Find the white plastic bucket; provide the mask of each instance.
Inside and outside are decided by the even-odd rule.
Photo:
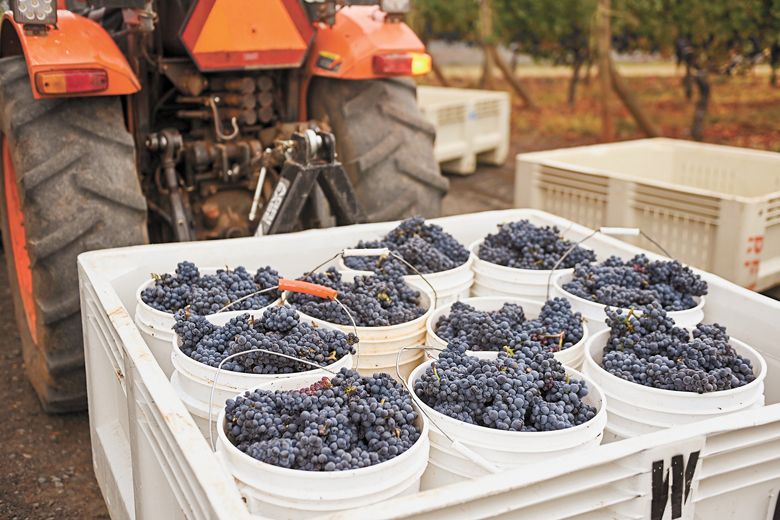
[[[396,368],[396,358],[399,351],[405,347],[424,346],[426,334],[426,324],[427,320],[433,312],[433,296],[430,289],[424,281],[407,279],[406,283],[420,292],[420,306],[426,309],[426,313],[411,321],[391,326],[373,327],[355,327],[327,322],[307,315],[299,311],[302,317],[320,325],[338,329],[346,333],[352,333],[356,332],[360,340],[358,347],[358,353],[355,357],[356,370],[363,375],[370,375],[377,372],[385,372],[397,379]],[[408,373],[422,360],[422,352],[417,350],[410,350],[408,354],[402,354],[403,373]],[[348,280],[355,276],[359,275],[359,271],[341,273],[343,277]]]
[[[600,388],[587,377],[570,367],[565,367],[567,373],[572,379],[585,380],[589,391],[583,401],[597,408],[597,413],[590,421],[571,428],[549,432],[511,432],[474,425],[458,421],[436,411],[424,403],[414,392],[414,385],[434,360],[429,360],[417,367],[410,376],[408,385],[417,404],[430,420],[430,463],[433,467],[423,476],[423,490],[489,474],[489,470],[476,463],[456,448],[441,432],[445,432],[451,438],[495,466],[500,471],[518,467],[530,463],[568,454],[600,444],[607,421],[606,399]],[[482,359],[496,358],[497,352],[473,352],[469,354]]]
[[[362,376],[368,376],[378,373],[387,373],[393,376],[393,378],[399,381],[406,380],[415,368],[423,361],[424,355],[423,351],[415,349],[411,349],[402,353],[400,357],[395,353],[376,356],[361,354],[359,364],[360,366],[356,369]],[[398,361],[398,370],[396,370],[396,361]]]
[[[174,371],[171,362],[171,342],[175,336],[173,329],[175,323],[174,314],[158,310],[145,303],[142,299],[142,293],[145,289],[154,285],[155,279],[150,279],[143,283],[136,292],[136,307],[134,321],[147,345],[168,379]],[[248,312],[255,313],[264,309],[249,311],[226,311],[219,314],[233,317]],[[200,275],[213,275],[223,268],[199,268]]]
[[[155,327],[147,324],[141,316],[142,312],[144,312],[137,309],[134,321],[140,333],[166,377],[170,377],[173,371],[173,367],[170,360],[170,350],[171,340],[175,335],[172,328],[175,323],[171,322],[169,328],[163,325]]]
[[[527,319],[534,319],[538,317],[544,304],[526,299],[511,297],[475,297],[461,300],[461,302],[469,305],[480,311],[497,311],[506,303],[521,305]],[[554,357],[563,364],[578,370],[583,361],[585,344],[588,338],[588,330],[587,323],[583,320],[583,336],[581,340],[569,348],[554,353]],[[435,332],[436,325],[441,318],[449,314],[452,304],[435,310],[426,323],[426,346],[443,349],[447,347],[447,341],[439,337]],[[436,356],[434,352],[430,354]]]
[[[178,396],[184,403],[196,423],[207,438],[209,427],[209,402],[212,402],[211,413],[212,421],[216,420],[219,410],[223,408],[226,400],[244,391],[267,386],[277,380],[297,378],[310,375],[316,380],[344,368],[352,368],[354,357],[348,354],[323,369],[313,369],[305,372],[286,374],[265,374],[243,373],[226,370],[220,370],[216,385],[213,384],[218,372],[216,368],[199,362],[182,353],[178,344],[178,336],[174,335],[170,344],[171,353],[170,358],[173,370],[170,380]],[[208,320],[216,325],[225,325],[233,316],[222,314],[207,316]],[[243,314],[249,313],[255,315],[263,311],[244,311]],[[322,328],[334,328],[326,324],[317,324]],[[309,321],[301,315],[301,322]]]
[[[425,323],[427,319],[434,310],[432,305],[433,297],[428,286],[423,282],[409,281],[408,284],[420,292],[419,306],[427,310],[424,314],[413,320],[395,325],[375,327],[357,326],[357,334],[361,341],[367,341],[388,344],[393,341],[410,336],[421,331],[425,332]],[[309,316],[298,310],[301,316],[318,323],[339,329],[346,333],[355,333],[355,328],[351,325],[346,325],[333,323]],[[345,280],[349,280],[356,274],[347,272],[342,274]],[[288,297],[286,292],[282,299],[284,300]]]
[[[501,282],[490,279],[481,278],[478,272],[475,277],[474,283],[471,287],[471,296],[507,296],[542,302],[547,299],[547,291],[535,291],[527,289],[514,291]]]
[[[361,349],[361,353],[380,354],[396,353],[402,348],[411,345],[424,345],[426,332],[424,328],[419,329],[405,335],[387,339],[373,339],[363,340],[363,336],[360,333],[362,328],[358,327]],[[323,322],[325,325],[329,322]]]
[[[767,371],[767,364],[761,355],[751,347],[732,337],[730,343],[737,353],[751,360],[756,379],[749,384],[734,389],[700,394],[696,393],[658,389],[630,382],[609,373],[601,365],[604,349],[611,331],[607,329],[594,334],[586,344],[583,371],[587,377],[601,387],[607,398],[608,425],[607,430],[617,438],[626,438],[635,436],[761,406],[764,404],[764,381]]]
[[[582,314],[591,326],[591,335],[607,328],[605,310],[607,306],[596,302],[590,301],[575,295],[563,289],[563,285],[572,280],[574,273],[563,273],[554,277],[551,290],[551,296],[565,297],[571,304],[573,310]],[[704,319],[705,296],[695,297],[697,304],[694,308],[678,311],[668,311],[667,315],[680,327],[687,328],[693,328]],[[634,315],[642,315],[641,311],[635,310]],[[628,313],[630,309],[624,309],[624,315]]]
[[[173,328],[175,321],[173,314],[155,309],[143,302],[141,295],[144,290],[154,284],[155,280],[151,279],[140,286],[135,294],[137,302],[134,321],[146,343],[166,376],[169,377],[173,371],[170,358],[171,354],[170,348],[171,342],[175,335]]]
[[[480,292],[474,296],[492,295],[497,296],[508,295],[543,301],[547,300],[548,286],[551,279],[551,275],[556,276],[561,273],[573,273],[573,269],[543,270],[522,269],[498,265],[478,258],[478,250],[483,241],[481,239],[472,243],[469,248],[473,260],[474,282],[475,286],[480,286],[474,292]],[[492,291],[486,295],[486,291]]]
[[[472,270],[472,263],[474,259],[473,253],[465,263],[455,268],[445,271],[423,275],[425,279],[421,276],[416,274],[404,276],[403,279],[410,284],[418,282],[424,286],[430,291],[430,287],[425,283],[426,279],[436,292],[436,306],[439,307],[469,296],[470,289],[474,279],[474,274]],[[372,271],[355,270],[346,266],[343,257],[338,257],[337,262],[337,269],[343,273],[348,273],[353,276],[360,275],[373,275]]]
[[[217,453],[235,479],[251,513],[274,518],[303,519],[373,504],[395,497],[417,493],[420,488],[420,480],[426,468],[429,454],[429,426],[426,417],[418,411],[418,425],[421,429],[421,435],[412,447],[400,455],[388,461],[364,468],[352,470],[327,472],[295,470],[279,467],[259,461],[243,453],[230,443],[224,431],[225,412],[222,408],[218,420]],[[276,389],[287,390],[300,388],[313,383],[320,378],[307,376],[293,379],[276,385]]]

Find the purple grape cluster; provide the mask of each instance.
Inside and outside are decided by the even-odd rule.
[[[732,389],[748,384],[755,379],[751,361],[738,354],[730,344],[725,328],[717,324],[700,324],[690,333],[686,330],[675,326],[674,322],[658,304],[653,303],[639,316],[632,310],[626,313],[621,309],[606,308],[607,322],[611,329],[601,365],[611,374],[631,382],[659,389],[703,393]]]
[[[576,267],[571,281],[563,285],[563,289],[572,294],[591,301],[615,307],[643,309],[654,303],[659,303],[666,311],[678,311],[692,308],[696,306],[695,296],[704,296],[707,292],[707,283],[689,268],[676,261],[651,261],[645,255],[640,254],[627,261],[614,256],[599,264],[584,264]]]
[[[582,400],[589,393],[585,381],[569,379],[562,365],[540,344],[530,341],[515,349],[507,348],[491,361],[466,354],[470,347],[465,341],[457,339],[450,342],[448,346],[414,384],[415,394],[426,404],[444,415],[470,424],[507,431],[535,432],[560,430],[585,423],[596,415],[597,410]]]
[[[261,317],[254,318],[247,313],[233,318],[223,326],[214,325],[202,316],[179,311],[175,315],[176,322],[173,328],[179,338],[179,345],[182,352],[194,360],[212,367],[218,367],[221,362],[231,355],[255,349],[260,349],[296,358],[292,359],[264,352],[251,352],[226,361],[222,369],[236,372],[260,374],[286,374],[306,371],[314,369],[311,365],[294,361],[300,359],[321,366],[327,366],[347,355],[355,352],[354,346],[358,340],[353,334],[345,334],[337,330],[317,327],[301,322],[299,314],[289,307],[274,306],[266,309]]]
[[[232,269],[219,269],[215,275],[201,275],[194,263],[185,261],[178,264],[174,274],[154,275],[154,284],[141,292],[142,301],[153,308],[164,312],[173,313],[189,307],[190,312],[201,315],[206,315],[216,313],[229,304],[247,296],[252,295],[227,309],[232,311],[261,309],[281,297],[279,291],[275,290],[260,294],[252,293],[278,285],[279,273],[270,267],[261,267],[253,276],[242,266]]]
[[[444,340],[462,339],[470,346],[471,350],[482,351],[498,351],[507,346],[511,348],[528,341],[538,342],[547,350],[554,352],[569,348],[580,341],[583,336],[582,314],[572,312],[569,302],[562,298],[553,298],[545,303],[537,319],[527,320],[521,305],[506,303],[497,311],[479,311],[470,305],[462,302],[457,302],[452,305],[448,314],[439,318],[434,328],[435,333]]]
[[[418,416],[412,405],[411,397],[400,384],[386,374],[364,377],[351,370],[343,369],[330,379],[324,378],[310,387],[296,391],[250,391],[226,402],[226,420],[225,431],[229,439],[239,450],[260,461],[285,468],[309,471],[340,471],[363,468],[391,460],[410,449],[420,437],[421,429],[417,426]]]
[[[571,241],[563,238],[558,228],[549,226],[539,227],[526,220],[522,220],[514,222],[501,224],[497,233],[487,235],[478,248],[478,257],[482,260],[503,266],[521,269],[540,270],[551,270],[573,244]],[[596,260],[595,252],[577,245],[565,258],[557,268],[561,269],[570,268],[580,264],[586,264]]]
[[[348,308],[357,326],[373,327],[395,325],[411,321],[423,315],[427,311],[420,306],[420,293],[409,286],[402,278],[385,275],[358,276],[351,282],[344,281],[340,272],[331,267],[325,272],[308,274],[300,279],[338,290],[338,300]],[[338,302],[300,293],[292,293],[288,300],[291,306],[307,315],[332,323],[347,325],[351,324],[350,318]]]
[[[453,237],[438,225],[426,223],[422,217],[413,217],[403,221],[379,241],[360,241],[355,247],[360,249],[369,248],[387,248],[400,256],[423,274],[437,273],[455,268],[465,263],[469,257],[469,251]],[[415,274],[407,265],[392,256],[375,257],[345,257],[345,265],[352,269],[368,271],[393,276],[400,276]]]

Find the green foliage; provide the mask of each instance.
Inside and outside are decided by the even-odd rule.
[[[774,70],[770,81],[777,82],[776,69],[780,69],[780,0],[611,0],[611,17],[613,49],[620,53],[639,52],[675,56],[678,62],[684,64],[686,73],[683,83],[687,97],[691,98],[695,86],[698,90],[691,135],[700,139],[710,97],[712,76],[718,74],[732,75],[749,69],[759,62],[766,60]],[[574,72],[570,85],[569,102],[574,100],[579,67],[592,56],[597,0],[493,0],[493,33],[487,43],[503,43],[535,58],[573,66]],[[414,24],[425,39],[440,38],[479,42],[479,0],[415,0]]]
[[[780,60],[780,55],[775,61],[773,49],[777,49],[780,36],[780,0],[638,0],[615,0],[613,15],[613,37],[616,49],[623,52],[635,50],[668,54],[674,53],[679,63],[686,64],[686,74],[683,85],[690,99],[694,84],[699,92],[690,133],[693,138],[700,139],[709,103],[711,91],[710,76],[714,74],[732,75],[749,69],[767,56],[770,63]]]
[[[730,0],[617,0],[613,7],[613,32],[616,50],[624,52],[636,50],[648,52],[674,53],[680,61],[687,63],[695,69],[713,73],[732,72],[738,68],[752,66],[760,55],[780,38],[780,0],[741,0],[737,2]]]
[[[773,46],[780,46],[780,0],[612,0],[612,23],[614,47],[619,53],[636,51],[656,53],[666,56],[677,55],[679,60],[689,62],[692,67],[711,72],[731,72],[736,62],[740,66],[750,66],[762,51],[767,54]],[[535,59],[548,60],[558,64],[571,64],[586,59],[590,50],[597,0],[493,0],[494,24],[494,40],[529,54]],[[479,0],[415,0],[412,23],[423,38],[478,42]]]
[[[455,41],[478,42],[478,24],[479,6],[477,0],[415,0],[413,4],[414,10],[409,20],[415,30],[424,40],[437,39]]]
[[[595,14],[596,0],[494,0],[496,19],[495,24],[497,36],[501,42],[507,45],[516,44],[521,52],[529,53],[534,59],[549,60],[556,64],[569,64],[582,63],[589,54],[591,29]]]
[[[536,59],[550,60],[558,64],[571,64],[584,61],[588,54],[591,26],[597,0],[493,0],[494,24],[493,42],[516,46],[521,52],[528,53]],[[455,40],[478,43],[479,0],[415,0],[411,22],[418,33],[426,40],[435,38],[449,40]]]

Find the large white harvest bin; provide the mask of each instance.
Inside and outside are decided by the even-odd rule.
[[[418,89],[418,104],[424,116],[436,129],[435,156],[443,171],[465,175],[475,173],[477,163],[502,165],[508,157],[511,107],[511,96],[506,92],[443,87],[421,86]]]
[[[613,226],[638,227],[666,248],[675,258],[723,277],[747,288],[762,290],[780,283],[780,153],[657,138],[523,154],[516,157],[515,205],[549,211],[590,227]],[[638,244],[652,249],[650,243],[640,238]]]
[[[704,274],[710,286],[704,318],[727,326],[730,334],[757,348],[768,362],[765,395],[768,406],[619,441],[505,472],[341,513],[339,519],[520,517],[550,520],[560,518],[690,518],[705,519],[736,518],[743,520],[773,518],[780,486],[780,324],[780,304],[711,275]],[[272,265],[285,272],[303,272],[368,234],[386,232],[397,223],[381,223],[247,239],[147,246],[90,252],[79,256],[79,267],[92,446],[96,476],[113,519],[251,519],[237,485],[212,450],[163,373],[132,320],[136,288],[152,272],[161,272],[185,257],[199,265]],[[494,229],[497,223],[525,218],[567,229],[567,236],[577,240],[591,233],[589,229],[540,211],[509,209],[433,220],[463,243],[471,243]],[[589,243],[600,257],[611,254],[633,256],[639,249],[609,237],[597,236]]]

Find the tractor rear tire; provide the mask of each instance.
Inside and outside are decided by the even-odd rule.
[[[441,174],[433,152],[435,129],[422,115],[417,105],[415,84],[411,79],[345,80],[315,77],[309,91],[309,117],[327,122],[335,135],[339,157],[351,179],[360,205],[370,222],[393,220],[415,215],[435,217],[441,214],[441,201],[449,187],[449,182]]]
[[[83,410],[86,405],[86,393],[77,265],[77,256],[83,251],[147,243],[146,204],[136,172],[134,142],[126,129],[120,100],[115,97],[100,97],[34,100],[23,56],[0,58],[0,126],[3,156],[0,189],[0,217],[4,250],[26,372],[46,411],[56,413]]]

